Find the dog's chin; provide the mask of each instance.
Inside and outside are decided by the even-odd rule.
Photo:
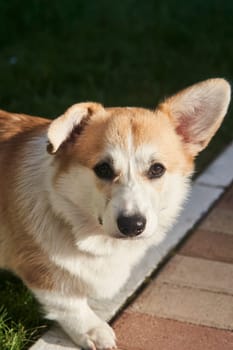
[[[110,236],[115,239],[120,240],[125,240],[129,241],[134,240],[142,240],[147,238],[148,237],[143,235],[133,236],[129,236],[116,232],[118,233],[111,234]]]

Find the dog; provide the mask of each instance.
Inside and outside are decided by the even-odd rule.
[[[45,119],[0,111],[0,267],[11,271],[20,277],[42,305],[48,319],[56,320],[76,344],[84,349],[99,350],[116,348],[115,332],[104,320],[100,319],[89,305],[89,299],[111,299],[123,287],[133,267],[152,245],[158,246],[178,215],[189,190],[196,155],[205,148],[219,127],[226,113],[230,100],[230,85],[225,79],[217,78],[198,83],[165,100],[154,110],[130,107],[118,108],[105,108],[100,104],[91,102],[74,104],[62,115],[52,121]]]

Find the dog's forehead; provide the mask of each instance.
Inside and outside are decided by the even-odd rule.
[[[128,161],[138,160],[140,162],[145,161],[156,151],[156,147],[153,143],[153,134],[149,135],[151,126],[155,117],[154,113],[146,110],[134,108],[116,108],[108,110],[108,121],[104,136],[104,143],[105,151],[113,160],[115,164],[125,163]]]
[[[120,149],[131,157],[141,155],[146,157],[150,157],[152,153],[168,153],[171,148],[171,150],[179,146],[179,141],[168,118],[157,111],[150,111],[145,109],[135,108],[119,108],[112,110],[110,108],[110,114],[104,136],[105,147],[107,147],[114,150],[115,148]]]
[[[115,161],[123,162],[127,159],[138,159],[138,162],[147,163],[152,159],[167,163],[171,167],[176,166],[177,162],[176,159],[179,159],[182,164],[184,156],[179,138],[176,134],[172,125],[168,117],[158,111],[151,111],[146,109],[136,108],[107,108],[104,116],[97,116],[91,120],[83,135],[80,138],[76,148],[78,156],[80,162],[89,167],[93,167],[98,162],[109,156]]]
[[[109,144],[121,146],[126,149],[129,147],[129,139],[131,139],[131,142],[135,149],[136,148],[143,144],[151,142],[155,139],[155,134],[157,130],[158,132],[160,122],[158,122],[158,115],[154,112],[145,109],[139,108],[131,108],[127,107],[125,108],[111,108],[107,110],[108,121],[104,136],[105,136],[105,142]]]

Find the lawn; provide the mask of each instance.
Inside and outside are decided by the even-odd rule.
[[[0,108],[13,111],[52,117],[59,115],[70,105],[76,102],[90,100],[102,102],[106,105],[132,105],[153,108],[165,97],[192,83],[212,77],[224,77],[231,82],[233,78],[233,0],[197,0],[189,1],[171,0],[157,1],[149,0],[145,1],[133,0],[112,1],[102,0],[95,1],[83,0],[12,0],[6,1],[0,0]],[[17,279],[4,273],[0,278],[0,296],[2,307],[0,313],[0,350],[21,350],[28,347],[27,339],[31,340],[42,330],[44,322],[39,317],[38,307],[32,297]],[[230,111],[225,122],[209,147],[198,160],[197,171],[201,171],[233,138],[233,117]]]
[[[42,319],[39,306],[31,294],[21,282],[20,280],[6,272],[0,272],[0,298],[1,302],[0,311],[0,350],[18,350],[27,349],[40,334],[44,331],[48,324],[48,322]]]

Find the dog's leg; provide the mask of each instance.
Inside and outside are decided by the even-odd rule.
[[[63,296],[60,294],[53,292],[38,290],[33,290],[34,293],[43,306],[47,314],[47,318],[57,321],[74,342],[84,349],[93,350],[99,349],[102,350],[115,348],[115,334],[111,327],[97,316],[88,305],[86,298],[82,297],[73,297]]]
[[[57,321],[74,342],[83,349],[100,350],[113,348],[115,345],[115,334],[109,325],[98,317],[95,313],[89,306],[85,297],[85,283],[80,279],[75,277],[51,262],[48,257],[35,243],[31,241],[29,236],[27,245],[21,246],[19,243],[15,249],[15,259],[13,260],[11,269],[17,274],[34,294],[43,307],[46,314],[47,318]]]

